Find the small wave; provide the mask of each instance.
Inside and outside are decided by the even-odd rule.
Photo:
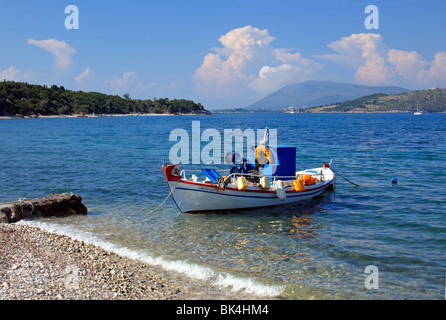
[[[263,298],[272,298],[278,296],[285,290],[285,286],[271,285],[263,284],[253,279],[244,277],[238,277],[226,272],[216,271],[208,267],[199,265],[181,260],[168,260],[162,257],[155,257],[143,251],[133,250],[101,239],[94,235],[90,232],[77,229],[67,225],[62,225],[34,220],[25,221],[23,220],[17,224],[23,224],[43,229],[49,232],[67,236],[73,239],[97,246],[103,249],[131,259],[142,261],[151,265],[159,266],[168,271],[174,271],[185,275],[190,278],[208,282],[217,287],[224,288],[234,293],[239,292],[248,294]]]

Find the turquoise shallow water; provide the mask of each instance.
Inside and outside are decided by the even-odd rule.
[[[218,114],[209,116],[72,118],[64,119],[29,119],[0,121],[0,201],[6,201],[44,196],[52,192],[75,192],[82,196],[89,210],[88,216],[41,219],[26,222],[88,241],[133,257],[177,271],[199,280],[205,286],[212,284],[242,295],[247,293],[260,298],[293,299],[325,298],[332,299],[445,299],[446,278],[446,207],[444,161],[446,157],[446,114],[416,116],[409,114]],[[266,126],[278,130],[278,143],[295,145],[297,149],[297,170],[316,167],[333,159],[338,172],[361,186],[356,187],[338,178],[334,192],[327,192],[312,200],[288,206],[244,211],[228,214],[181,214],[171,198],[157,211],[148,216],[169,194],[161,168],[162,158],[176,142],[169,142],[170,131],[179,127],[190,132],[194,120],[200,121],[201,129],[214,128],[223,134],[224,129],[262,129]],[[378,267],[379,289],[367,289],[365,268],[370,265]],[[391,184],[392,177],[399,179],[397,184]]]

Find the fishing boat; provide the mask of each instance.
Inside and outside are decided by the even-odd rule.
[[[169,190],[179,210],[184,213],[195,213],[215,211],[224,211],[282,205],[310,199],[316,197],[327,189],[333,187],[335,176],[330,167],[332,162],[324,164],[320,167],[298,171],[295,169],[296,148],[291,146],[278,146],[274,148],[270,148],[264,145],[260,145],[251,149],[255,160],[255,165],[249,164],[237,154],[227,154],[225,159],[232,158],[231,167],[225,176],[221,174],[216,170],[211,168],[204,168],[199,171],[205,176],[200,181],[195,171],[187,177],[187,170],[183,170],[177,165],[167,163],[162,165]]]

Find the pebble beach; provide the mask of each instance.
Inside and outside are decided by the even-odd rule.
[[[166,271],[137,260],[133,260],[63,235],[48,232],[42,229],[22,224],[0,224],[0,300],[156,300],[229,299],[233,298],[229,294],[218,289],[209,287],[205,288],[192,280],[185,279],[184,275]]]

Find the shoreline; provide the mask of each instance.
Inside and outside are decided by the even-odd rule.
[[[164,114],[154,113],[146,113],[136,114],[133,113],[129,114],[98,114],[76,115],[40,115],[37,117],[27,116],[23,116],[23,118],[19,117],[11,116],[0,116],[0,120],[4,120],[27,119],[49,119],[70,118],[97,118],[116,117],[120,117],[151,116],[173,116],[196,115],[207,115],[205,114],[192,113],[182,114],[168,114],[162,113]]]
[[[78,115],[49,115],[45,116],[43,115],[36,117],[25,116],[21,118],[13,116],[0,116],[0,120],[6,120],[29,119],[52,119],[75,118],[96,118],[119,117],[135,117],[140,116],[144,117],[149,116],[194,116],[209,115],[207,114],[192,113],[182,114],[167,114],[147,113],[142,114],[113,114],[93,115],[91,114],[82,116]],[[273,113],[296,114],[414,114],[410,111],[315,111],[317,112],[309,111],[303,112],[270,112]],[[215,112],[211,114],[255,114],[255,112]],[[430,114],[445,114],[446,112],[433,112]]]
[[[150,265],[139,260],[134,260],[103,249],[97,246],[73,239],[67,236],[50,232],[40,228],[21,224],[6,224],[0,223],[0,259],[2,267],[0,271],[0,300],[177,300],[210,299],[214,300],[229,299],[243,299],[240,294],[232,294],[228,291],[207,285],[200,281],[191,279],[182,274],[165,270],[160,267]]]

